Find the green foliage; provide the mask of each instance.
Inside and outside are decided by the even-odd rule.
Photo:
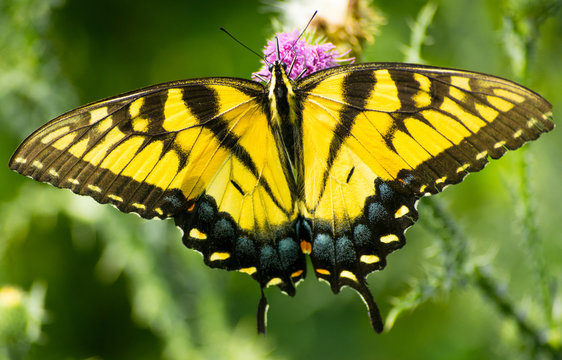
[[[211,270],[204,265],[199,255],[184,248],[171,221],[145,221],[64,191],[30,181],[4,168],[0,172],[0,359],[92,358],[97,359],[211,359],[407,358],[460,359],[487,358],[556,359],[562,351],[561,240],[559,229],[562,194],[558,181],[562,176],[562,137],[558,128],[535,143],[508,155],[436,197],[419,202],[420,223],[407,232],[408,246],[392,255],[385,271],[371,275],[369,281],[386,320],[387,333],[379,337],[371,331],[363,306],[351,290],[334,297],[310,275],[292,300],[273,289],[267,291],[271,307],[267,338],[256,336],[254,316],[260,290],[246,275]],[[31,130],[64,111],[87,102],[157,82],[201,76],[248,76],[260,66],[255,58],[216,30],[223,25],[255,50],[261,48],[269,35],[269,18],[258,12],[259,2],[181,2],[145,5],[132,1],[85,1],[5,0],[0,3],[0,117],[0,157],[5,163],[16,146]],[[371,48],[365,49],[365,61],[422,61],[427,64],[471,69],[515,79],[541,93],[553,103],[555,123],[562,103],[560,63],[562,56],[560,1],[501,0],[481,1],[376,2],[388,20]],[[5,288],[18,294],[15,302],[1,302]]]
[[[45,317],[44,304],[45,287],[39,283],[34,283],[29,292],[25,292],[17,288],[9,286],[0,287],[0,359],[16,359],[23,358],[28,351],[31,344],[38,341],[40,336],[40,328]]]
[[[420,11],[415,21],[410,22],[411,33],[410,37],[409,44],[403,47],[404,55],[404,62],[411,63],[416,63],[423,64],[424,62],[421,55],[422,46],[429,42],[427,38],[427,32],[428,28],[431,24],[437,8],[437,3],[430,1]]]
[[[553,314],[556,310],[551,298],[560,296],[552,285],[558,280],[553,278],[543,257],[542,237],[536,223],[536,208],[531,187],[532,175],[529,170],[530,164],[533,160],[525,148],[516,168],[518,185],[508,184],[513,203],[517,206],[519,229],[519,235],[528,255],[526,263],[522,264],[534,277],[533,282],[538,294],[534,299],[541,311],[536,315],[536,319],[530,319],[520,308],[520,304],[506,293],[507,284],[494,277],[492,267],[476,257],[472,259],[469,253],[470,241],[453,219],[443,208],[439,201],[434,199],[428,206],[432,216],[421,217],[421,221],[429,231],[439,239],[437,252],[441,260],[441,266],[433,269],[422,280],[417,280],[407,293],[394,301],[394,306],[387,320],[387,328],[392,327],[398,315],[407,310],[411,310],[440,293],[450,292],[454,287],[470,282],[492,302],[508,321],[512,321],[518,326],[520,334],[513,347],[523,346],[526,354],[532,358],[543,356],[557,358],[562,354],[560,319],[555,320]],[[505,9],[502,19],[502,37],[514,76],[524,81],[529,57],[537,42],[540,25],[557,11],[559,3],[544,1],[540,5],[535,2],[527,3],[506,2],[502,5]],[[436,10],[436,3],[429,2],[421,10],[417,20],[412,25],[411,45],[406,48],[406,61],[421,61],[420,51],[426,36],[427,29]]]

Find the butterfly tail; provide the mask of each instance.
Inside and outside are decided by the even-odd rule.
[[[267,325],[267,313],[269,306],[263,290],[262,286],[260,290],[261,292],[261,296],[260,300],[258,304],[257,315],[257,330],[259,334],[264,334],[265,336]]]
[[[367,307],[371,325],[376,332],[379,333],[383,332],[384,327],[381,315],[378,307],[367,284],[364,281],[356,285],[352,286],[354,290],[356,290],[362,299],[365,303]]]

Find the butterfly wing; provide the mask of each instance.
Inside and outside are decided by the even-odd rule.
[[[302,131],[305,205],[312,228],[311,258],[318,277],[328,281],[335,293],[344,285],[356,288],[368,305],[375,330],[382,330],[380,316],[365,283],[366,274],[385,267],[387,254],[405,245],[404,231],[417,220],[416,202],[420,196],[440,192],[446,185],[461,182],[467,173],[482,170],[489,156],[494,159],[553,128],[550,104],[537,94],[510,81],[478,73],[415,65],[374,63],[338,67],[313,74],[299,82],[298,89],[302,103]]]
[[[174,217],[176,223],[184,232],[184,244],[201,252],[208,266],[242,271],[251,275],[263,286],[274,284],[291,294],[295,292],[292,281],[304,277],[305,262],[296,242],[293,223],[296,218],[294,187],[284,175],[284,157],[278,153],[277,140],[269,127],[262,105],[264,93],[263,86],[255,82],[226,78],[188,80],[158,85],[98,102],[76,109],[53,120],[35,132],[20,145],[10,161],[11,168],[34,179],[69,189],[78,194],[91,196],[100,203],[111,203],[123,212],[134,212],[146,218],[161,218]]]

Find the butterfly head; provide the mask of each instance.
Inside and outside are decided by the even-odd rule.
[[[274,79],[282,79],[287,78],[288,81],[291,78],[290,73],[292,66],[289,69],[289,73],[287,69],[288,65],[284,62],[279,60],[277,60],[270,64],[269,63],[268,70],[270,74],[269,80],[270,82]]]

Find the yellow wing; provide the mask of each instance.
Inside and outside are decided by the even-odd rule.
[[[304,206],[311,222],[311,257],[317,276],[328,281],[336,294],[344,284],[355,288],[368,303],[374,328],[382,328],[378,312],[365,283],[365,276],[370,272],[384,267],[389,253],[405,244],[404,231],[417,220],[416,202],[420,196],[440,192],[446,185],[460,182],[467,173],[482,169],[489,157],[498,158],[508,149],[515,149],[553,128],[550,104],[537,94],[510,81],[478,73],[405,64],[372,63],[338,67],[320,72],[303,79],[297,85],[302,104],[302,132],[304,175]]]
[[[277,257],[278,253],[267,248],[276,249],[282,239],[295,237],[294,222],[297,216],[294,197],[294,185],[285,176],[284,155],[278,153],[277,141],[260,103],[264,94],[263,86],[254,82],[225,78],[191,80],[158,85],[98,102],[76,109],[53,120],[35,132],[21,144],[10,161],[11,168],[34,179],[69,189],[78,194],[90,196],[102,203],[112,203],[123,212],[134,212],[146,218],[174,217],[177,225],[184,229],[184,244],[201,252],[209,266],[242,271],[252,275],[263,286],[274,279],[273,284],[286,284],[285,291],[295,293],[290,276],[300,270],[292,279],[304,277],[304,256],[294,240],[284,242],[283,249],[290,259],[282,269],[267,267],[268,257]]]

